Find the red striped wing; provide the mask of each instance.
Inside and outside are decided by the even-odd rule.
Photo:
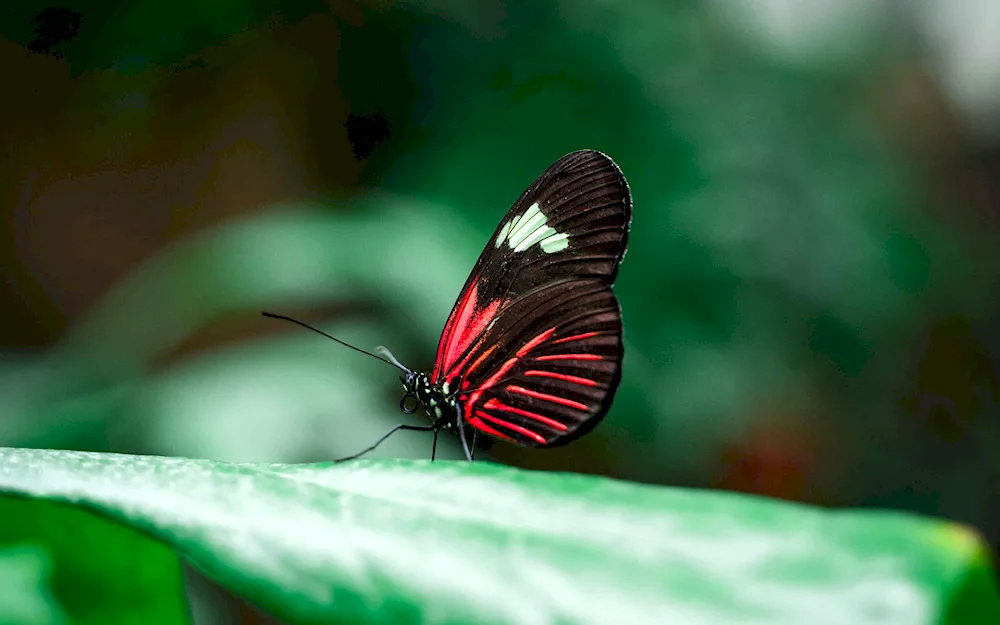
[[[620,378],[621,326],[619,306],[610,289],[625,251],[631,216],[631,198],[625,178],[613,160],[596,151],[579,151],[559,159],[524,192],[497,227],[476,264],[444,327],[431,380],[452,394],[463,387],[467,392],[460,397],[468,423],[494,436],[529,445],[557,445],[590,429],[606,411]]]
[[[503,311],[503,327],[495,325],[481,337],[483,348],[474,350],[475,357],[464,364],[459,375],[459,404],[468,423],[486,433],[524,445],[545,446],[563,444],[591,430],[606,412],[619,382],[622,353],[622,331],[619,305],[610,288],[600,280],[587,279],[565,281],[547,286],[520,298]]]

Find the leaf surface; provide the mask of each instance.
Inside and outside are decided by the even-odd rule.
[[[54,501],[0,495],[0,624],[33,625],[51,624],[124,625],[135,623],[147,625],[180,625],[189,622],[181,563],[173,549],[126,524],[116,522],[94,512]]]
[[[741,495],[647,486],[591,476],[526,471],[485,463],[374,460],[336,465],[229,464],[205,460],[4,448],[0,452],[0,491],[78,504],[143,530],[177,548],[206,574],[286,620],[297,623],[641,623],[897,623],[974,622],[978,618],[1000,618],[995,582],[978,538],[964,527],[899,513],[828,510]]]

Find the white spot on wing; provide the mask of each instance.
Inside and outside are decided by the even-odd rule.
[[[508,234],[511,226],[511,222],[509,221],[505,223],[496,237],[495,245],[498,249],[505,240]]]
[[[511,230],[512,233],[519,228],[529,219],[540,213],[540,206],[538,202],[534,202],[521,216],[519,216],[514,226],[513,224]]]
[[[539,227],[544,225],[546,221],[545,215],[541,213],[538,203],[534,203],[512,229],[508,240],[511,247],[516,248],[522,241],[533,233]]]
[[[557,233],[540,241],[542,251],[546,253],[552,253],[564,250],[568,247],[568,234],[564,233]]]
[[[539,205],[536,201],[522,214],[504,224],[497,236],[495,244],[498,248],[503,242],[507,242],[514,252],[523,252],[537,243],[541,243],[542,251],[546,253],[558,252],[568,247],[568,234],[558,232],[553,228],[547,225],[547,217],[541,210]]]
[[[532,232],[521,241],[514,247],[514,252],[522,252],[543,239],[556,232],[553,228],[543,225]]]
[[[537,203],[535,203],[524,213],[515,217],[511,221],[507,222],[501,230],[500,236],[497,237],[497,247],[499,247],[502,242],[509,242],[512,235],[520,226],[532,211],[532,209],[537,207]]]

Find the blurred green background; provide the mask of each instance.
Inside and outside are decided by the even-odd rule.
[[[1000,545],[1000,336],[996,239],[1000,223],[1000,9],[983,2],[869,4],[866,0],[562,1],[543,3],[361,0],[61,1],[20,0],[0,7],[0,66],[6,87],[0,102],[0,203],[3,221],[0,346],[0,445],[191,456],[236,461],[315,461],[351,454],[403,419],[395,370],[291,326],[259,317],[262,309],[297,316],[365,349],[384,343],[408,366],[429,370],[442,324],[487,237],[522,190],[557,157],[582,147],[601,150],[619,162],[633,190],[635,212],[629,247],[616,288],[623,307],[627,342],[622,385],[609,416],[592,434],[565,448],[541,452],[498,444],[483,457],[524,467],[597,473],[654,483],[738,490],[829,505],[892,507],[964,521]],[[251,622],[267,618],[196,578],[195,610],[210,622]],[[380,448],[378,456],[427,457],[431,438],[405,432]],[[443,457],[461,457],[454,440],[446,440]]]

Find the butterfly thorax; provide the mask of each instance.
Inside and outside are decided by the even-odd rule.
[[[456,409],[455,399],[446,395],[441,385],[432,383],[428,375],[421,372],[411,372],[403,379],[404,395],[401,401],[401,407],[404,412],[411,413],[416,410],[407,410],[406,403],[408,399],[415,399],[418,404],[437,424],[439,423],[448,429],[453,429],[456,425],[455,421]]]

